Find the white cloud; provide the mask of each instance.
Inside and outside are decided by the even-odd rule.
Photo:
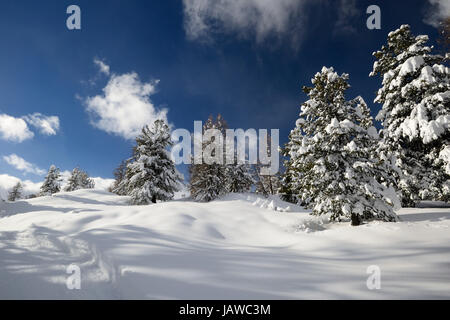
[[[325,0],[214,0],[183,0],[184,14],[184,28],[189,39],[208,42],[212,40],[212,36],[219,33],[232,34],[245,38],[255,38],[257,42],[261,42],[268,38],[273,39],[279,39],[288,36],[295,48],[299,46],[303,36],[310,27],[311,16],[309,6],[331,5],[337,14],[334,33],[347,33],[356,31],[351,21],[361,13],[356,7],[356,0],[329,1]]]
[[[428,0],[429,4],[430,2],[431,7],[428,11],[424,19],[424,22],[435,27],[438,27],[440,22],[446,18],[450,17],[450,1],[448,0]]]
[[[4,161],[18,170],[22,171],[26,173],[30,173],[38,175],[43,175],[47,172],[45,170],[41,169],[34,165],[26,161],[26,160],[15,154],[12,154],[8,156],[3,156]]]
[[[48,135],[56,135],[60,125],[58,116],[46,116],[39,113],[35,113],[18,118],[5,114],[0,114],[0,139],[13,142],[19,142],[19,143],[34,137],[34,133],[30,129],[28,125],[30,125],[38,129],[41,134]]]
[[[25,140],[33,138],[34,133],[30,131],[27,124],[24,120],[20,118],[16,118],[5,114],[0,114],[0,138],[7,141],[18,142],[22,142]]]
[[[155,87],[158,81],[147,83],[141,82],[137,74],[133,72],[120,75],[112,74],[105,88],[103,88],[103,94],[92,97],[88,97],[85,101],[86,109],[93,117],[91,123],[96,127],[109,133],[117,135],[127,139],[134,139],[140,132],[144,125],[149,125],[157,119],[162,119],[167,121],[167,109],[157,110],[150,100],[150,96],[155,92]]]
[[[305,4],[315,2],[312,0],[217,0],[213,1],[207,0],[183,0],[184,10],[184,24],[186,33],[189,39],[195,40],[210,39],[211,34],[220,32],[229,33],[236,33],[241,36],[254,36],[258,42],[269,36],[279,36],[287,33],[293,30],[293,26],[297,26],[292,34],[296,34],[299,30],[298,26],[307,27],[307,14],[303,11]]]
[[[113,179],[107,179],[99,177],[93,177],[92,179],[94,180],[95,186],[94,188],[100,190],[108,190],[109,187],[113,184],[115,180]]]
[[[23,117],[23,118],[26,122],[39,130],[41,134],[48,135],[56,135],[56,134],[59,129],[60,125],[59,118],[56,116],[46,116],[39,113],[33,113],[35,114],[28,115]]]
[[[38,193],[40,188],[42,184],[41,182],[37,183],[27,180],[22,181],[22,180],[16,177],[5,174],[0,174],[0,199],[6,200],[9,192],[17,183],[17,182],[21,182],[23,186],[23,196],[27,196],[29,195]]]
[[[66,170],[61,172],[61,179],[62,179],[61,183],[64,187],[66,185],[72,173],[72,171]]]
[[[100,71],[101,72],[105,74],[105,75],[109,75],[110,73],[110,66],[106,64],[101,60],[95,57],[94,62],[98,67]]]

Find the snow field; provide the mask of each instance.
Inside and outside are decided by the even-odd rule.
[[[286,203],[274,197],[268,199],[250,194],[233,194],[209,203],[199,203],[181,200],[146,206],[127,206],[127,198],[96,190],[79,190],[30,200],[0,204],[0,299],[39,299],[305,299],[333,299],[450,298],[450,208],[426,208],[400,209],[399,214],[402,221],[397,223],[375,222],[352,228],[348,222],[328,223],[326,218],[313,217],[300,207]],[[81,290],[70,290],[66,288],[67,266],[77,264],[81,270]],[[381,290],[369,290],[366,285],[367,269],[372,264],[381,268]]]

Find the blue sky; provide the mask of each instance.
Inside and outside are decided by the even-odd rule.
[[[36,182],[43,181],[42,171],[54,163],[64,171],[79,165],[95,177],[111,178],[113,169],[130,154],[133,145],[131,123],[119,123],[122,119],[114,119],[113,123],[99,125],[100,115],[94,111],[110,103],[102,90],[109,85],[111,101],[119,91],[120,100],[138,104],[134,110],[152,109],[146,113],[148,118],[166,108],[168,121],[176,128],[184,128],[193,131],[193,120],[206,120],[209,115],[221,113],[232,128],[280,128],[280,143],[286,142],[289,131],[293,128],[299,112],[299,106],[306,98],[301,89],[322,66],[332,66],[340,73],[350,73],[349,97],[362,95],[375,115],[380,107],[372,103],[381,80],[367,77],[374,61],[371,54],[386,41],[387,33],[405,23],[410,24],[415,34],[428,34],[433,44],[438,32],[433,26],[443,11],[449,9],[447,1],[410,0],[406,1],[298,0],[265,1],[249,0],[221,0],[222,7],[201,0],[145,1],[139,0],[65,1],[61,0],[33,1],[16,0],[0,2],[0,117],[26,127],[21,139],[0,137],[0,174]],[[76,3],[81,9],[81,30],[68,30],[66,26],[66,7]],[[366,29],[366,7],[376,3],[381,9],[381,30]],[[10,155],[16,155],[27,162],[20,165]],[[101,70],[99,61],[110,68]],[[132,112],[136,118],[141,118],[139,112]],[[88,112],[89,100],[94,109]],[[129,99],[129,92],[136,94]]]

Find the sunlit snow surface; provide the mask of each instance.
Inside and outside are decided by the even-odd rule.
[[[182,200],[146,206],[126,206],[127,198],[96,190],[81,190],[13,203],[0,203],[0,298],[7,299],[268,299],[333,299],[450,298],[450,209],[435,203],[424,203],[421,208],[399,210],[401,223],[374,222],[358,227],[351,227],[348,222],[328,223],[326,218],[311,217],[307,211],[273,197],[268,199],[253,195],[232,195],[210,203],[198,203]],[[81,290],[69,290],[66,285],[66,268],[73,263],[81,268]],[[378,265],[381,271],[381,289],[369,290],[365,282],[369,276],[366,272],[369,265]]]

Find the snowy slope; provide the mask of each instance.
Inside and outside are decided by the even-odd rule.
[[[0,298],[113,299],[157,299],[161,298],[190,299],[247,299],[402,298],[450,298],[450,208],[429,208],[401,209],[401,223],[373,223],[353,228],[347,223],[329,223],[310,216],[303,210],[274,198],[268,200],[252,195],[231,195],[220,200],[205,204],[181,200],[147,206],[126,206],[127,197],[119,197],[100,190],[81,190],[13,203],[0,203]],[[66,267],[76,263],[81,269],[81,290],[68,290],[66,286]],[[367,268],[370,264],[381,267],[381,290],[367,290]]]

